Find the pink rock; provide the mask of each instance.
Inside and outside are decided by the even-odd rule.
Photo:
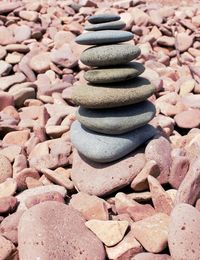
[[[200,215],[199,211],[190,205],[182,203],[176,206],[172,212],[170,219],[169,230],[168,240],[169,248],[171,255],[173,259],[198,259],[200,254],[200,249],[199,245],[200,237]]]
[[[149,10],[150,19],[151,23],[155,25],[159,25],[162,24],[163,20],[163,18],[160,14],[159,10],[151,10],[150,12]]]
[[[188,171],[189,167],[189,161],[187,157],[185,156],[175,156],[172,160],[171,170],[170,171],[169,182],[172,187],[176,189],[178,189],[180,185],[185,177]]]
[[[31,28],[29,26],[25,25],[21,25],[21,26],[16,27],[14,30],[15,41],[18,42],[22,42],[30,38],[31,36]]]
[[[0,198],[3,197],[11,196],[14,195],[17,189],[17,184],[15,180],[11,178],[7,178],[4,182],[0,183]]]
[[[19,7],[20,7],[20,3],[18,2],[19,3],[15,2],[11,2],[9,3],[4,2],[0,3],[0,14],[5,14],[9,13],[13,11]]]
[[[13,176],[15,177],[17,173],[24,169],[25,168],[27,168],[27,160],[25,155],[23,154],[21,154],[17,156],[16,157],[13,164]]]
[[[59,259],[65,259],[69,257],[73,259],[81,259],[95,260],[93,259],[101,260],[105,260],[105,252],[102,244],[98,238],[90,231],[86,227],[83,219],[77,211],[70,207],[64,204],[56,202],[45,202],[37,205],[26,211],[21,218],[18,227],[18,243],[19,257],[21,260],[34,259],[38,257],[44,259],[58,258]],[[32,227],[32,231],[30,234],[29,230],[30,224]],[[81,235],[84,239],[80,239]]]
[[[7,28],[3,26],[0,26],[0,43],[1,45],[5,45],[10,44],[15,42],[12,32],[12,31]]]
[[[115,207],[118,214],[127,213],[128,213],[131,218],[135,221],[138,221],[146,218],[155,214],[157,214],[156,213],[153,207],[149,204],[141,204],[129,198],[124,194],[120,192],[115,196]]]
[[[108,256],[109,259],[115,259],[122,260],[129,259],[136,254],[143,251],[143,249],[140,243],[135,239],[134,234],[132,230],[130,230],[123,239],[123,240],[116,245],[112,247],[106,247],[106,252]]]
[[[189,34],[182,32],[184,33],[178,33],[176,36],[176,48],[181,52],[187,51],[191,46],[193,43],[194,38],[190,35],[187,35]]]
[[[198,199],[195,206],[198,211],[200,211],[200,199]]]
[[[59,139],[54,139],[43,142],[36,145],[31,152],[28,159],[29,161],[30,167],[36,168],[39,171],[44,168],[48,168],[50,169],[55,168],[66,165],[70,162],[68,158],[71,152],[72,147],[70,142],[66,141],[61,138],[57,138]]]
[[[19,83],[24,82],[26,78],[24,74],[20,72],[18,73],[13,74],[15,75],[11,75],[3,77],[0,78],[0,89],[5,91],[6,90],[11,86],[17,83]]]
[[[63,44],[68,43],[74,42],[75,38],[75,35],[72,33],[68,31],[69,32],[65,31],[60,31],[56,33],[54,39],[55,48],[58,48],[62,46]]]
[[[28,21],[32,22],[36,22],[38,19],[38,13],[34,11],[20,11],[19,14],[20,18],[21,18]]]
[[[158,212],[164,213],[170,215],[172,209],[174,205],[173,206],[173,202],[171,198],[168,194],[163,188],[160,184],[157,179],[156,179],[152,176],[148,176],[148,180],[151,194],[154,207],[157,213]]]
[[[38,180],[40,177],[40,175],[39,175],[38,171],[33,168],[24,168],[24,169],[20,171],[16,174],[14,175],[16,176],[13,176],[17,183],[17,189],[20,191],[25,190],[27,188],[26,179],[28,177],[30,177],[34,178]]]
[[[167,183],[168,181],[170,170],[171,165],[172,161],[171,154],[171,147],[169,141],[163,137],[159,137],[158,139],[154,139],[146,146],[145,153],[147,159],[156,161],[160,169],[160,174],[158,177],[159,182],[162,184]]]
[[[144,154],[138,153],[132,154],[114,163],[107,164],[103,164],[93,163],[86,161],[83,157],[79,155],[77,151],[74,151],[73,155],[72,180],[77,188],[81,191],[94,195],[101,196],[108,194],[130,184],[133,179],[141,170],[144,166],[145,162]]]
[[[148,183],[147,178],[150,174],[151,175],[155,177],[158,177],[160,173],[159,167],[158,166],[156,162],[152,160],[148,161],[147,162],[142,170],[134,179],[131,184],[131,188],[136,191],[142,191],[148,189]]]
[[[17,203],[17,199],[15,197],[11,197],[12,196],[8,197],[4,197],[0,198],[0,214],[5,213],[9,213],[13,211],[16,207]]]
[[[12,166],[10,162],[4,155],[0,154],[0,183],[4,183],[2,182],[6,181],[7,178],[12,177]]]
[[[18,224],[21,217],[24,212],[25,211],[18,211],[8,216],[1,222],[0,227],[0,234],[1,234],[6,238],[12,242],[13,244],[17,244],[18,242]]]
[[[23,130],[19,131],[14,131],[7,134],[6,135],[3,139],[3,143],[9,145],[7,144],[12,144],[12,145],[14,144],[23,146],[28,139],[29,139],[30,131],[31,130]]]
[[[181,203],[187,203],[193,205],[194,205],[199,197],[200,191],[200,184],[199,186],[200,180],[200,163],[198,159],[192,163],[191,162],[190,167],[185,177],[180,185],[177,193],[175,202],[176,204]]]
[[[62,203],[64,203],[64,199],[62,195],[58,192],[47,192],[47,193],[36,195],[30,197],[29,196],[25,202],[25,204],[28,209],[35,205],[36,205],[43,202],[50,201],[56,201]]]
[[[142,245],[148,252],[154,253],[158,253],[164,250],[167,246],[168,233],[169,219],[170,221],[169,216],[163,213],[159,213],[152,216],[144,219],[140,221],[138,221],[132,224],[133,232],[135,237]]]
[[[134,21],[136,25],[140,26],[144,25],[145,26],[149,23],[150,19],[149,15],[145,13],[145,12],[140,9],[136,7],[134,7],[131,11],[132,16],[134,17]]]
[[[45,72],[46,71],[50,68],[50,64],[51,60],[50,57],[50,53],[46,52],[42,52],[32,57],[29,63],[30,68],[39,73]]]
[[[190,94],[185,96],[182,98],[182,101],[185,105],[190,107],[191,108],[200,108],[200,95],[198,94],[194,95]]]
[[[165,254],[161,254],[145,253],[140,253],[138,254],[131,259],[134,260],[169,260],[172,258],[169,255]]]
[[[175,44],[175,38],[174,37],[162,36],[159,38],[158,37],[157,43],[162,46],[173,47]]]
[[[103,220],[107,220],[109,219],[108,210],[106,205],[106,201],[95,196],[88,195],[87,193],[80,192],[72,196],[69,205],[80,212],[86,220],[95,219]]]
[[[174,117],[174,119],[177,125],[182,128],[192,128],[199,127],[200,123],[200,111],[197,109],[189,109],[191,110],[184,111],[178,114]]]
[[[8,93],[1,91],[0,94],[0,111],[7,107],[7,106],[11,106],[14,105],[14,101],[12,96]]]
[[[8,259],[9,255],[10,257],[11,255],[15,250],[15,246],[8,240],[2,236],[0,234],[0,258],[3,259]]]

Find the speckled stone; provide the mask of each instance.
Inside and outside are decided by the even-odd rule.
[[[82,107],[79,107],[77,114],[77,119],[87,128],[94,131],[101,133],[108,134],[112,134],[112,135],[125,133],[131,131],[148,123],[154,116],[156,111],[155,107],[150,101],[145,101],[140,103],[133,105],[120,108],[114,108],[102,110],[93,110]]]
[[[101,109],[106,108],[119,107],[138,103],[145,100],[153,94],[156,88],[146,79],[142,77],[138,77],[128,81],[110,84],[105,86],[106,85],[93,85],[87,84],[74,86],[72,93],[72,98],[75,103],[82,106],[89,108],[94,108]]]
[[[128,63],[139,56],[141,52],[140,48],[136,46],[128,44],[120,44],[116,45],[108,45],[93,47],[91,47],[82,52],[81,56],[80,54],[80,59],[82,63],[88,66],[99,67],[111,66],[115,65],[119,65]]]
[[[143,65],[137,62],[130,62],[129,64],[121,66],[113,67],[114,68],[107,67],[109,68],[96,69],[90,70],[84,73],[84,78],[88,81],[95,84],[106,83],[118,82],[128,80],[132,78],[134,78],[138,76],[144,72],[145,68]]]
[[[93,31],[108,30],[119,30],[124,28],[126,24],[122,21],[121,20],[119,21],[108,22],[97,24],[91,24],[91,25],[89,24],[85,26],[85,30],[89,31]]]
[[[124,31],[108,30],[104,30],[102,31],[97,31],[85,33],[80,35],[75,39],[76,43],[83,45],[96,45],[105,44],[118,43],[128,41],[132,39],[133,38],[133,34],[130,32]]]
[[[75,259],[86,260],[84,259],[93,260],[105,260],[105,251],[102,243],[85,225],[85,221],[77,210],[74,210],[73,208],[62,203],[49,201],[35,205],[24,213],[20,219],[18,227],[18,248],[20,260],[53,259]]]
[[[133,131],[123,134],[115,136],[101,134],[94,132],[82,127],[78,121],[76,121],[72,124],[70,134],[71,132],[71,141],[77,150],[88,159],[92,161],[104,163],[114,161],[124,156],[133,151],[142,144],[149,139],[154,136],[156,132],[155,128],[150,125],[146,125]]]
[[[114,21],[120,20],[120,16],[116,14],[112,13],[103,13],[105,14],[101,14],[90,16],[88,19],[88,21],[93,24],[95,24]]]

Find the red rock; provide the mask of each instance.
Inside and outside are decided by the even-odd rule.
[[[16,207],[17,203],[17,199],[15,197],[11,197],[12,196],[8,197],[1,197],[0,200],[0,214],[5,213],[9,213],[13,211]]]
[[[157,43],[162,46],[173,47],[175,44],[175,38],[174,37],[162,36],[159,38],[158,37]]]
[[[159,182],[162,184],[167,183],[169,178],[171,163],[172,163],[171,154],[171,147],[169,141],[163,137],[159,137],[158,139],[154,139],[146,146],[145,153],[147,159],[156,161],[160,169],[160,174],[158,177]]]
[[[39,173],[38,172],[38,171],[33,168],[25,168],[23,169],[13,176],[17,183],[17,189],[20,191],[25,190],[27,188],[26,179],[27,177],[31,177],[37,179],[37,181],[40,177]]]
[[[89,162],[81,156],[79,155],[77,151],[73,151],[73,158],[72,175],[71,177],[74,184],[80,191],[94,195],[98,196],[102,196],[110,193],[130,184],[133,179],[141,170],[144,166],[145,162],[144,154],[136,152],[135,154],[132,154],[114,163],[104,164],[93,163]]]
[[[148,161],[147,162],[142,170],[134,179],[131,184],[131,188],[136,191],[142,191],[148,189],[148,183],[147,178],[150,174],[151,175],[155,177],[158,177],[160,172],[159,168],[156,162],[152,160]]]
[[[64,259],[69,258],[95,260],[93,259],[104,260],[105,258],[105,253],[103,245],[100,241],[85,225],[83,219],[77,211],[70,207],[64,204],[56,202],[45,202],[37,205],[26,211],[21,217],[18,228],[18,243],[19,257],[21,260],[34,259],[38,257],[44,259],[52,259],[50,258]],[[29,232],[30,224],[32,228],[32,232]],[[81,237],[85,239],[80,239]]]
[[[0,26],[0,43],[1,45],[5,45],[10,44],[15,42],[14,38],[12,34],[12,31],[7,28],[4,26]]]
[[[169,220],[169,216],[163,213],[159,213],[155,215],[136,222],[132,224],[133,232],[135,237],[148,252],[154,253],[158,253],[162,251],[167,247],[168,231]]]
[[[58,192],[46,192],[48,193],[40,194],[28,197],[26,201],[25,200],[25,204],[28,209],[35,205],[36,205],[43,202],[50,201],[54,201],[62,203],[64,203],[64,199],[62,195]]]
[[[158,212],[164,213],[170,215],[171,211],[173,207],[173,202],[171,198],[163,188],[160,184],[157,179],[156,179],[152,176],[148,176],[148,180],[151,194],[152,199],[155,210]]]
[[[175,156],[172,160],[171,170],[170,171],[169,182],[172,187],[176,189],[178,189],[180,185],[185,177],[188,171],[189,167],[189,161],[187,157],[185,156]]]
[[[108,220],[109,218],[108,211],[106,203],[107,202],[102,199],[98,198],[98,197],[93,195],[93,196],[87,194],[87,193],[80,192],[72,196],[69,205],[80,212],[86,220],[94,219],[103,220]]]
[[[162,24],[163,20],[163,18],[160,14],[159,9],[157,10],[153,10],[149,11],[150,19],[151,23],[155,25],[159,25]]]
[[[191,46],[193,43],[194,38],[190,35],[187,35],[189,34],[182,32],[184,33],[179,33],[177,34],[175,39],[176,41],[176,48],[181,52],[187,51]]]
[[[8,216],[1,222],[0,227],[0,232],[3,236],[9,240],[14,244],[17,244],[18,242],[18,224],[21,217],[24,212],[25,211],[18,211]]]
[[[46,71],[50,68],[50,64],[51,60],[50,57],[50,53],[46,52],[42,52],[32,57],[29,63],[30,68],[39,73],[41,73]]]
[[[200,191],[200,184],[199,186],[200,180],[200,163],[198,159],[191,163],[188,171],[185,177],[180,185],[177,193],[175,202],[176,204],[181,203],[187,203],[193,205],[194,205],[199,197]]]
[[[182,203],[176,206],[172,212],[170,219],[169,230],[168,240],[169,248],[171,255],[173,259],[198,259],[200,254],[200,249],[199,245],[200,237],[200,215],[199,211],[190,205]]]
[[[200,123],[200,111],[197,109],[189,109],[191,110],[184,111],[178,114],[174,117],[174,119],[177,125],[182,128],[192,128],[199,127]]]
[[[62,46],[63,44],[68,43],[74,42],[75,38],[75,35],[73,33],[65,31],[60,31],[56,33],[54,37],[54,40],[55,48],[58,48]]]
[[[131,11],[131,13],[134,19],[135,24],[139,26],[143,26],[141,25],[145,26],[149,23],[150,19],[149,15],[145,13],[145,12],[140,9],[136,7],[134,7]]]

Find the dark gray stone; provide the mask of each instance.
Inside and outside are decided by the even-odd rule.
[[[116,14],[112,13],[103,13],[105,14],[100,14],[92,16],[89,17],[88,20],[90,23],[95,24],[107,22],[120,20],[120,16]]]
[[[100,134],[89,130],[85,128],[77,121],[72,124],[70,134],[71,132],[71,141],[77,150],[89,160],[102,163],[111,162],[121,158],[133,151],[149,139],[155,135],[156,131],[154,127],[150,125],[146,125],[135,130],[127,133],[115,136]]]
[[[93,110],[82,107],[79,107],[77,114],[77,120],[87,128],[100,133],[116,135],[128,132],[133,130],[146,124],[154,117],[156,110],[154,105],[150,101],[146,101],[138,104],[133,105],[119,108],[115,108],[102,110]]]
[[[119,65],[128,63],[139,56],[141,52],[140,48],[136,46],[128,44],[119,44],[117,45],[107,45],[101,46],[91,47],[82,52],[81,56],[80,57],[81,62],[88,66],[98,67],[102,67],[115,65]]]
[[[108,30],[119,30],[124,28],[126,24],[123,21],[119,20],[121,21],[116,21],[103,23],[97,24],[91,24],[91,25],[89,24],[85,26],[85,30],[89,31],[93,31]]]
[[[124,31],[108,30],[104,30],[102,31],[96,31],[85,33],[80,35],[75,39],[76,43],[83,45],[96,45],[107,44],[118,43],[128,41],[132,39],[133,38],[133,34],[130,32]]]
[[[96,69],[90,70],[84,73],[84,78],[88,81],[95,84],[106,83],[118,82],[127,80],[138,76],[144,72],[145,68],[143,65],[137,62],[130,62],[129,64],[112,68],[109,67],[107,68]]]

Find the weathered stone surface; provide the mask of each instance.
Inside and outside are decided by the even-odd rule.
[[[72,93],[72,99],[77,105],[81,105],[88,108],[95,108],[99,109],[117,107],[125,106],[133,104],[138,103],[145,100],[149,97],[155,92],[155,88],[147,79],[140,77],[124,82],[115,83],[104,86],[100,85],[92,85],[88,84],[75,86]]]
[[[139,56],[141,52],[139,48],[136,46],[122,44],[124,45],[107,45],[103,46],[93,47],[87,49],[81,54],[80,59],[82,63],[88,66],[101,67],[125,64],[131,61]]]
[[[44,202],[33,207],[23,214],[20,220],[18,230],[19,256],[21,260],[30,259],[34,259],[38,257],[44,259],[52,259],[50,258],[64,259],[68,258],[75,259],[92,259],[105,260],[105,252],[102,244],[96,236],[85,227],[83,219],[76,210],[64,204],[56,202]],[[30,225],[32,228],[32,232],[29,232]],[[81,235],[82,239],[79,239]]]
[[[120,20],[120,16],[116,14],[112,13],[103,13],[105,14],[100,14],[94,15],[89,17],[88,20],[90,23],[95,24],[106,22],[108,22]]]
[[[121,20],[119,21],[115,21],[102,23],[92,24],[88,24],[85,26],[85,30],[90,31],[108,30],[119,30],[124,28],[126,24],[122,21]]]

